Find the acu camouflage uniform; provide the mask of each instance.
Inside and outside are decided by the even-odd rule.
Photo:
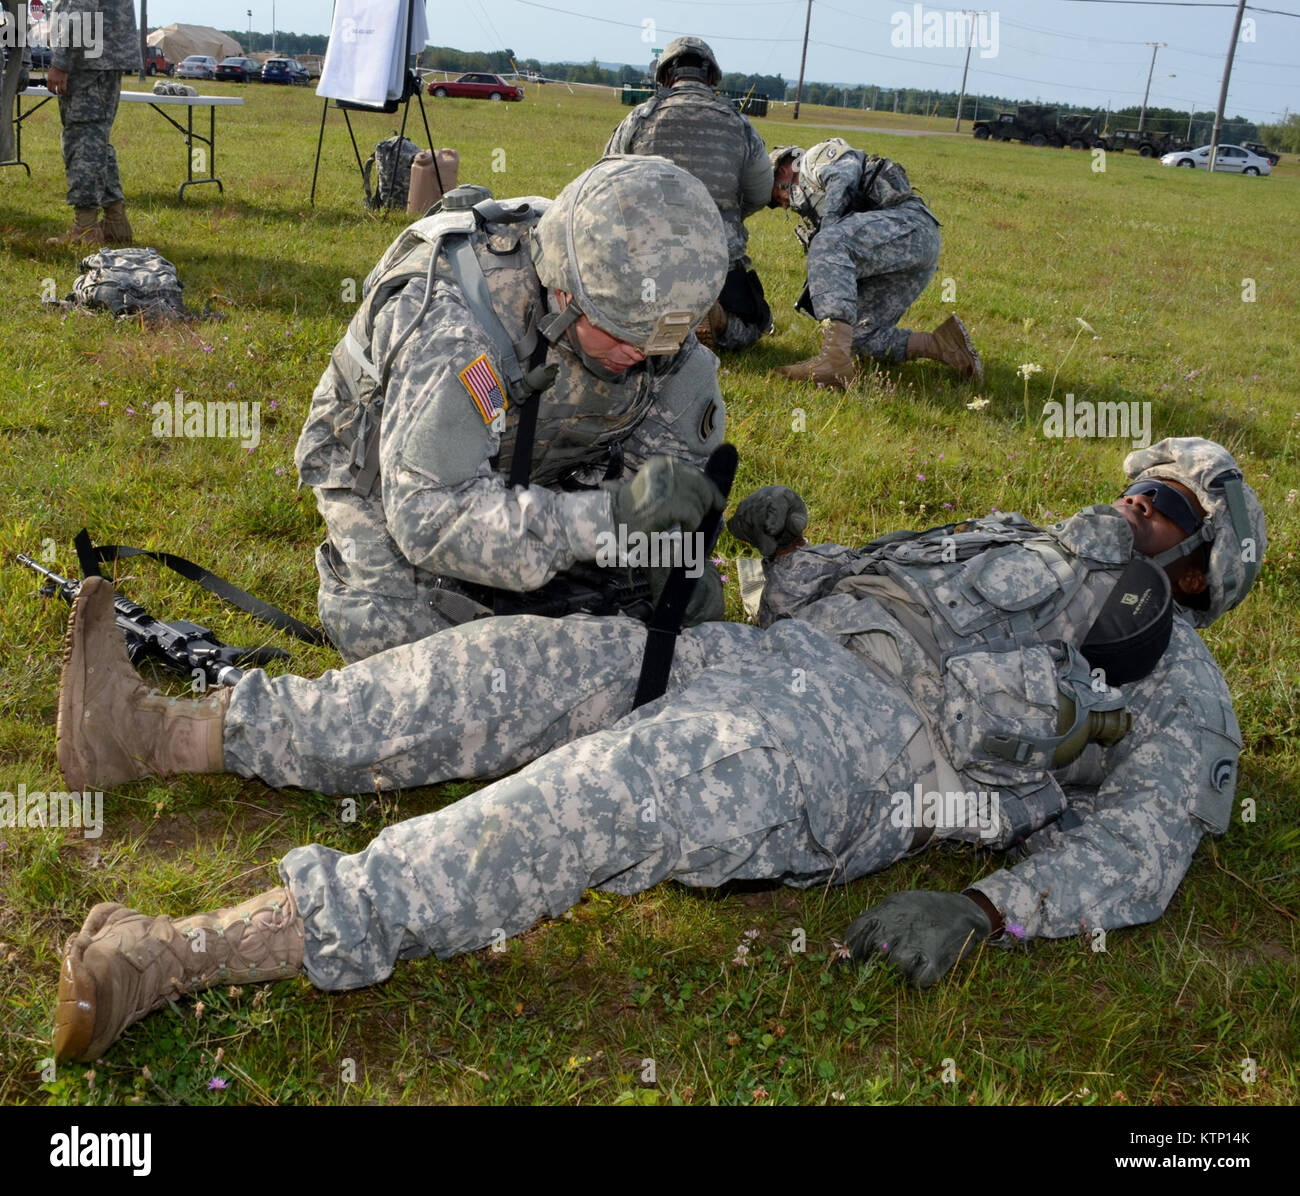
[[[721,214],[727,238],[730,276],[742,276],[752,268],[747,252],[748,234],[744,221],[770,202],[774,175],[763,141],[749,120],[704,82],[688,79],[679,81],[637,107],[615,128],[604,153],[651,154],[667,158],[703,181]],[[718,349],[737,350],[750,346],[769,331],[769,324],[748,320],[728,309],[727,329],[716,338]]]
[[[1109,747],[1094,742],[1059,767],[1039,746],[1016,761],[981,748],[985,731],[1035,744],[1054,735],[1063,686],[1080,699],[1089,679],[1066,681],[1060,643],[1078,645],[1134,551],[1131,527],[1112,507],[1092,507],[1044,532],[1014,514],[867,546],[806,548],[768,563],[761,628],[708,623],[682,634],[668,694],[628,714],[646,629],[628,619],[494,619],[472,624],[310,681],[249,672],[234,690],[223,737],[226,769],[275,784],[347,792],[503,773],[548,750],[522,771],[438,812],[391,826],[353,857],[316,844],[290,851],[280,867],[307,925],[306,972],[320,988],[351,988],[385,979],[397,958],[468,951],[568,908],[589,886],[629,894],[669,877],[694,886],[765,877],[797,887],[848,882],[940,839],[966,839],[1011,852],[1008,865],[976,884],[1019,936],[1066,937],[1084,926],[1116,928],[1157,919],[1172,898],[1204,831],[1228,828],[1241,740],[1225,681],[1193,628],[1240,600],[1251,580],[1225,555],[1228,590],[1212,587],[1209,613],[1177,610],[1169,646],[1150,675],[1114,690],[1134,719],[1131,731]],[[997,792],[990,823],[918,828],[893,797],[923,791]],[[1129,475],[1159,476],[1165,442],[1128,458]],[[1249,519],[1264,549],[1262,514],[1248,489]],[[1206,473],[1218,474],[1227,455],[1215,446]]]
[[[124,199],[115,151],[109,140],[118,107],[123,73],[141,69],[139,37],[132,0],[54,0],[48,7],[51,23],[51,66],[68,73],[67,90],[58,100],[62,127],[62,149],[68,186],[67,203],[76,208],[102,208]],[[57,35],[61,20],[81,31],[93,32],[93,23],[101,12],[103,21],[102,53],[92,57],[95,47],[61,45]],[[83,13],[91,20],[83,23]]]
[[[725,418],[714,357],[690,335],[675,355],[652,357],[620,375],[596,376],[563,339],[548,348],[545,361],[557,367],[554,384],[542,392],[529,486],[511,489],[505,483],[514,454],[519,408],[514,402],[492,417],[475,398],[465,371],[486,366],[498,382],[505,377],[497,347],[466,304],[445,247],[434,250],[443,215],[433,215],[411,225],[391,246],[365,282],[363,300],[318,386],[295,453],[300,479],[313,487],[329,536],[317,551],[318,607],[323,626],[347,661],[423,638],[484,611],[465,598],[465,583],[517,591],[535,591],[562,570],[596,557],[599,535],[613,530],[610,493],[594,486],[603,478],[634,471],[650,456],[668,453],[700,467],[723,438]],[[549,302],[532,260],[537,223],[552,201],[532,197],[502,201],[502,208],[530,205],[527,217],[478,227],[469,211],[462,214],[495,311],[515,344],[532,335]],[[699,247],[684,235],[665,271],[701,269]],[[367,454],[377,437],[377,474],[366,480]],[[640,276],[624,286],[642,288]]]
[[[904,168],[893,161],[870,156],[837,138],[813,147],[804,156],[796,191],[804,194],[803,210],[818,228],[808,247],[807,282],[816,319],[844,322],[854,327],[853,352],[887,362],[905,361],[910,330],[897,327],[899,320],[928,284],[937,267],[941,245],[938,221],[911,187]],[[792,196],[792,207],[801,211],[798,194]]]

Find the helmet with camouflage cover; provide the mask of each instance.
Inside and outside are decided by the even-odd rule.
[[[638,155],[610,155],[566,186],[537,224],[532,240],[532,254],[540,282],[572,296],[567,313],[586,316],[593,325],[648,354],[674,353],[720,295],[729,264],[722,219],[703,182],[663,157]]]
[[[1242,601],[1256,577],[1267,542],[1264,512],[1253,489],[1245,482],[1234,458],[1223,446],[1202,437],[1168,438],[1128,454],[1123,465],[1129,479],[1178,481],[1191,490],[1207,514],[1200,528],[1172,548],[1151,559],[1163,566],[1207,545],[1208,565],[1206,572],[1208,599],[1205,608],[1190,611],[1196,626],[1206,626]]]
[[[841,137],[835,137],[816,144],[802,154],[796,165],[799,179],[792,189],[790,205],[792,211],[808,220],[819,222],[826,193],[825,183],[821,176],[822,168],[839,159],[844,153],[853,151],[853,147]]]
[[[683,36],[672,40],[659,58],[655,71],[655,80],[662,86],[669,86],[678,79],[695,79],[706,83],[711,87],[717,87],[721,80],[721,69],[711,48],[703,39],[691,36]]]

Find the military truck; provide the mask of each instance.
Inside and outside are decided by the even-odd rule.
[[[1061,115],[1056,107],[1039,105],[1018,105],[1014,112],[1000,112],[994,120],[976,120],[971,130],[976,139],[990,139],[1002,141],[1017,140],[1036,146],[1067,146],[1080,151],[1097,143],[1097,116],[1086,114]]]
[[[1188,148],[1188,142],[1172,133],[1160,133],[1147,130],[1124,129],[1111,132],[1098,139],[1097,144],[1112,152],[1123,152],[1127,149],[1135,150],[1142,158],[1159,157],[1166,153]]]

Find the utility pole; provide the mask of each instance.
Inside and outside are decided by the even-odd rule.
[[[966,53],[960,92],[957,107],[955,132],[960,133],[961,128],[962,112],[967,80],[973,37],[976,14],[975,10],[968,10],[967,14],[971,20],[968,31]]]
[[[799,111],[805,74],[805,67],[811,17],[812,0],[808,0],[804,35],[799,76],[796,92],[796,96],[792,120],[797,120],[799,116]]]
[[[1156,57],[1159,48],[1164,47],[1166,43],[1153,43],[1146,43],[1152,46],[1153,50],[1146,88],[1142,105],[1138,128],[1139,133],[1143,131],[1146,111],[1153,74]]]
[[[1209,169],[1212,173],[1216,167],[1217,151],[1223,124],[1223,120],[1232,67],[1244,12],[1245,0],[1239,0],[1234,22],[1233,31],[1223,74],[1212,133],[1209,158]]]
[[[273,15],[272,24],[272,47],[271,47],[273,54],[276,50],[276,25],[275,4],[275,0],[272,0],[272,11]]]
[[[1189,111],[1189,115],[1187,133],[1185,139],[1190,147],[1191,141],[1194,110]]]
[[[253,13],[251,9],[247,9],[248,27],[248,45],[245,53],[251,53],[252,49],[252,33],[251,29]]]

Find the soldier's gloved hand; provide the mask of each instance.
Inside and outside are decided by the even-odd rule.
[[[717,486],[701,471],[678,459],[666,456],[656,456],[650,458],[631,481],[613,483],[610,487],[612,494],[612,513],[615,526],[622,524],[630,530],[650,533],[664,531],[676,525],[686,532],[695,531],[709,511],[721,511],[725,505],[725,498]]]
[[[705,622],[722,621],[725,615],[725,592],[720,574],[713,562],[707,561],[703,568],[683,616],[683,627],[692,627]],[[650,568],[650,585],[652,602],[657,603],[670,572],[670,566]]]
[[[800,541],[808,521],[808,511],[802,498],[792,489],[778,484],[760,488],[743,499],[727,525],[734,537],[757,548],[763,557],[772,557],[775,553]]]
[[[915,988],[926,988],[941,978],[970,950],[993,933],[992,921],[976,902],[963,894],[946,892],[910,891],[894,894],[864,912],[851,924],[845,940],[855,959],[862,961],[881,957],[896,965]]]

